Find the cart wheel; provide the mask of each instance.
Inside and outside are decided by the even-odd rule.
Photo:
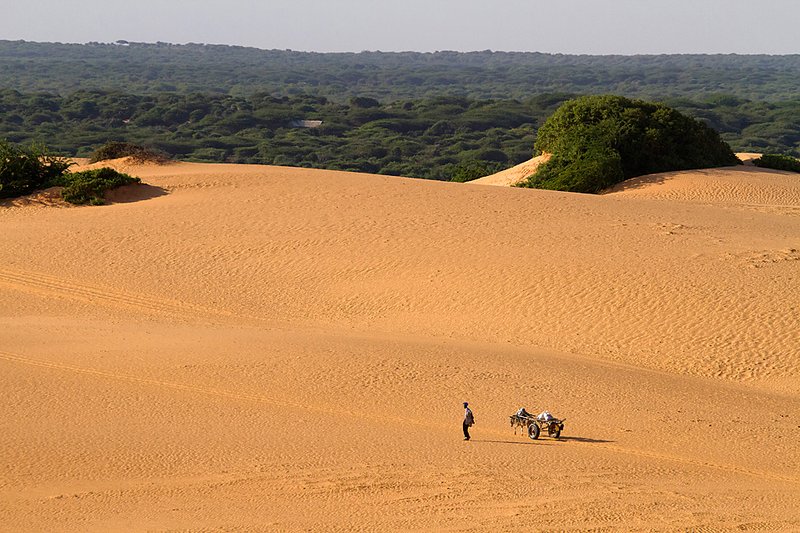
[[[539,424],[533,423],[528,426],[528,435],[531,439],[535,440],[539,438],[540,434],[540,429],[538,425]]]
[[[548,427],[548,435],[554,438],[559,438],[562,428],[560,424],[555,423],[551,423]]]

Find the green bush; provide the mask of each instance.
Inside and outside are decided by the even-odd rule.
[[[796,172],[800,173],[800,160],[789,156],[778,154],[766,154],[755,160],[754,159],[753,164],[759,167],[780,170]]]
[[[50,183],[63,186],[62,197],[67,201],[74,204],[82,204],[101,205],[105,203],[103,196],[106,191],[125,185],[140,183],[140,179],[118,172],[109,167],[64,174]]]
[[[543,189],[564,191],[596,193],[624,179],[619,154],[612,150],[604,150],[600,147],[592,147],[579,156],[568,161],[563,161],[561,155],[554,155],[549,162],[554,164],[543,165],[536,174],[528,178],[526,186]]]
[[[64,158],[48,154],[44,148],[33,144],[27,148],[13,145],[4,140],[0,140],[0,197],[14,197],[30,193],[35,190],[48,186],[50,181],[62,175],[73,164]]]
[[[135,144],[127,142],[109,141],[95,151],[90,158],[91,163],[126,157],[131,157],[135,162],[142,163],[147,162],[164,163],[170,160],[170,156],[160,150],[145,147]]]
[[[594,193],[631,177],[660,172],[731,165],[739,163],[729,146],[720,139],[718,133],[705,124],[662,105],[615,96],[586,96],[566,102],[551,116],[539,130],[535,147],[538,153],[548,152],[554,156],[532,176],[523,182],[521,186],[578,192]]]
[[[62,197],[67,201],[74,204],[91,204],[96,205],[104,203],[103,194],[108,190],[124,185],[141,182],[138,178],[131,177],[106,167],[98,169],[72,173],[68,172],[71,162],[64,158],[48,154],[44,148],[33,145],[27,148],[15,146],[0,139],[0,197],[14,197],[30,193],[37,189],[53,186],[63,186]]]

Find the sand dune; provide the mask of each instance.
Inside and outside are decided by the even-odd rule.
[[[796,175],[740,168],[656,176],[595,196],[275,167],[193,164],[133,166],[120,160],[111,164],[142,178],[149,186],[120,190],[110,206],[55,209],[25,203],[0,207],[0,368],[0,435],[0,529],[5,531],[338,530],[797,530],[800,526],[800,312],[800,229]],[[508,428],[506,416],[522,406],[567,417],[564,439],[531,441]],[[470,400],[478,421],[469,444],[459,439],[462,400]]]
[[[796,173],[782,172],[748,166],[665,173],[629,179],[606,192],[631,197],[700,202],[708,204],[749,207],[771,211],[780,210],[800,215],[800,180]]]
[[[754,160],[760,158],[763,154],[759,153],[747,152],[743,152],[739,153],[736,153],[736,155],[740,161],[741,161],[746,165],[752,165]]]
[[[474,180],[468,183],[475,184],[501,186],[514,186],[536,172],[536,169],[543,163],[548,161],[550,157],[548,153],[532,158],[532,159],[500,172]]]

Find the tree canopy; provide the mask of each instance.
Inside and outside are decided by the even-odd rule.
[[[198,92],[247,96],[262,92],[283,96],[313,94],[346,103],[351,97],[366,97],[383,101],[425,98],[442,95],[500,99],[523,99],[538,93],[614,94],[651,99],[676,98],[691,95],[697,99],[720,93],[751,100],[776,101],[800,97],[796,74],[800,69],[800,55],[777,56],[761,55],[611,55],[603,56],[484,51],[464,53],[444,51],[430,53],[408,52],[315,53],[193,43],[185,44],[127,42],[76,44],[0,41],[0,86],[25,92],[38,91],[66,94],[81,90],[112,90],[143,94],[166,92]]]
[[[525,181],[524,186],[567,191],[594,193],[631,177],[667,171],[714,167],[738,164],[738,160],[730,148],[711,127],[664,105],[608,95],[581,97],[564,103],[540,128],[535,146],[537,151],[552,154],[552,158]]]
[[[530,159],[538,129],[560,104],[579,95],[610,93],[660,102],[712,126],[734,150],[800,156],[800,56],[699,55],[617,56],[577,56],[530,53],[474,52],[324,54],[200,44],[175,45],[167,43],[66,44],[0,41],[0,137],[18,143],[40,142],[66,156],[88,156],[109,141],[139,144],[184,160],[289,165],[440,179],[470,179],[482,169],[490,172]]]

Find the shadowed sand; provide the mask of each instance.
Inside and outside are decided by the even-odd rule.
[[[0,206],[0,413],[0,529],[9,531],[328,530],[683,530],[797,530],[800,526],[800,288],[800,226],[796,175],[738,168],[654,176],[597,196],[263,166],[189,164],[131,166],[112,162],[150,185],[143,195],[123,190],[120,204],[59,210],[30,204]],[[510,429],[507,416],[522,406],[568,418],[563,439],[529,440]],[[477,418],[471,443],[460,440],[461,403],[469,400]]]

